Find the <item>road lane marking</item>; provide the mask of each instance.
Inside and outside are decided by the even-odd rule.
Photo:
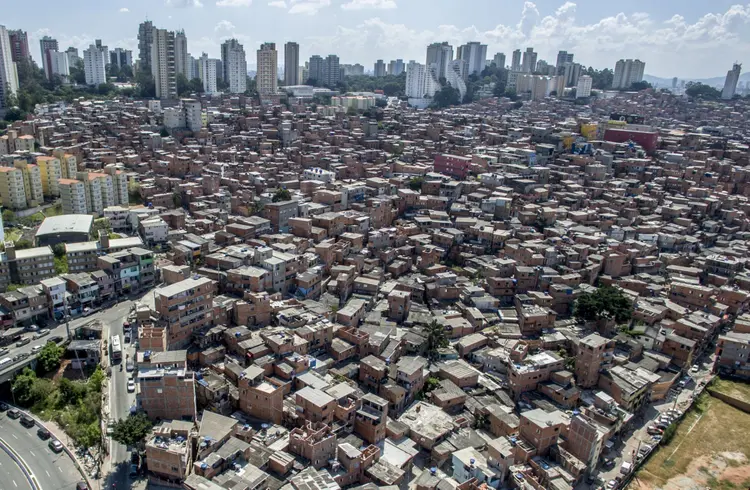
[[[14,434],[12,434],[13,437],[17,440],[18,440],[18,437]]]
[[[12,480],[15,487],[17,488],[18,486],[16,482],[14,481],[16,480]]]
[[[46,470],[45,469],[45,473],[46,473],[48,477],[51,477],[50,473]]]
[[[61,474],[63,472],[61,467],[59,465],[57,468]]]
[[[32,456],[35,457],[35,456],[34,452],[30,450],[31,451],[29,451]]]

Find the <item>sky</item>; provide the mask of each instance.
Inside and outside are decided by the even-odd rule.
[[[219,59],[221,41],[235,36],[245,47],[249,69],[255,68],[256,51],[262,42],[276,42],[281,67],[284,42],[299,42],[301,63],[312,55],[338,54],[342,63],[362,63],[370,71],[376,59],[425,62],[425,48],[428,43],[447,41],[455,47],[472,40],[488,44],[488,59],[503,51],[509,60],[513,50],[534,47],[539,59],[555,64],[558,49],[574,53],[576,62],[600,69],[613,67],[619,58],[638,58],[646,63],[646,74],[663,77],[704,78],[725,75],[735,61],[742,63],[750,54],[750,5],[724,0],[627,0],[530,1],[514,0],[68,0],[34,0],[32,16],[24,2],[7,2],[2,9],[2,23],[9,29],[23,29],[29,33],[31,54],[40,63],[39,39],[46,34],[58,39],[61,51],[72,45],[82,50],[99,38],[111,49],[118,47],[132,49],[137,58],[137,25],[148,18],[159,28],[186,30],[189,52],[197,58],[203,52]]]

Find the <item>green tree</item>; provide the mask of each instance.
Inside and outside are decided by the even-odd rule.
[[[438,109],[460,104],[461,100],[459,91],[449,85],[445,85],[437,92],[433,98],[432,106]]]
[[[15,249],[18,250],[33,248],[33,244],[30,240],[24,239],[20,239],[15,242]]]
[[[428,358],[432,361],[436,360],[439,356],[439,349],[444,348],[449,346],[449,342],[447,338],[444,326],[440,324],[437,320],[435,320],[425,327],[425,332],[427,339],[427,350]]]
[[[632,303],[624,293],[619,289],[609,286],[599,287],[594,293],[586,293],[581,295],[575,303],[574,312],[575,317],[580,321],[594,321],[613,318],[616,322],[621,323],[627,322],[632,317]]]
[[[203,81],[199,78],[192,78],[188,83],[189,92],[194,93],[200,94],[204,92]]]
[[[31,406],[38,400],[37,395],[34,390],[35,383],[38,379],[36,373],[27,367],[13,379],[11,388],[16,401],[23,406]]]
[[[640,91],[653,88],[653,87],[649,82],[645,81],[638,81],[640,82],[635,82],[630,86],[628,90],[633,91]]]
[[[135,81],[137,86],[137,90],[136,92],[138,96],[146,98],[155,97],[156,93],[156,89],[154,80],[152,75],[149,70],[143,69],[138,72],[135,78]]]
[[[89,378],[87,382],[87,387],[89,391],[97,393],[101,393],[104,380],[105,380],[106,376],[103,370],[99,364]]]
[[[2,211],[2,219],[5,226],[7,226],[11,223],[15,223],[16,221],[16,215],[12,210],[6,209]]]
[[[7,122],[12,122],[20,120],[24,120],[27,114],[18,107],[12,107],[6,111],[4,118]]]
[[[60,365],[63,352],[63,348],[54,342],[47,342],[42,348],[37,357],[37,364],[42,373],[47,373],[56,370]]]
[[[55,271],[57,275],[66,274],[69,272],[69,266],[67,256],[63,255],[65,256],[59,257],[54,257]]]
[[[167,129],[165,128],[161,128],[160,132],[160,136],[163,138],[169,137],[170,135]]]
[[[131,415],[125,419],[118,420],[114,425],[113,429],[112,438],[118,442],[129,447],[139,447],[145,438],[150,432],[153,426],[150,420],[142,413]]]
[[[416,177],[414,177],[409,180],[408,185],[411,190],[416,191],[421,191],[422,186],[424,181],[424,178],[420,176]]]
[[[711,100],[718,100],[721,96],[721,91],[720,91],[714,87],[698,82],[688,82],[686,85],[685,94],[692,98],[701,98]]]
[[[105,231],[108,235],[112,230],[111,224],[108,218],[100,218],[93,221],[91,232],[91,237],[95,240],[99,240],[99,231]]]
[[[181,73],[176,73],[176,88],[178,96],[182,97],[189,94],[189,82],[185,75]]]
[[[179,208],[183,207],[183,200],[182,195],[180,192],[176,191],[173,194],[173,203],[175,207],[175,208]]]
[[[285,188],[280,188],[278,189],[277,189],[273,196],[272,201],[274,202],[278,202],[287,201],[291,200],[291,194],[289,190]]]

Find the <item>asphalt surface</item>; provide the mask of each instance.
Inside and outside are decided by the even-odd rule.
[[[13,420],[7,416],[7,412],[3,412],[0,416],[0,433],[5,442],[20,456],[36,478],[42,490],[75,490],[76,485],[82,478],[75,464],[65,451],[54,453],[48,446],[49,440],[41,440],[37,434],[37,426],[28,429],[20,424],[20,419]],[[0,488],[12,490],[16,488],[23,489],[32,488],[21,471],[4,451],[0,451],[0,475],[4,475],[0,483]],[[4,479],[6,473],[10,481]]]
[[[0,449],[0,480],[3,488],[11,489],[26,490],[32,488],[25,475],[16,463],[4,450]]]

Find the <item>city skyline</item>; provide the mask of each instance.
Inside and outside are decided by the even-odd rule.
[[[553,64],[559,49],[575,52],[577,61],[586,66],[612,69],[620,58],[639,58],[651,67],[646,74],[660,77],[699,78],[721,76],[734,61],[742,62],[750,40],[750,5],[733,5],[726,1],[713,1],[710,7],[668,1],[655,5],[640,1],[631,2],[626,9],[602,2],[556,2],[544,0],[533,2],[476,0],[469,9],[458,2],[444,0],[422,15],[424,0],[296,0],[283,1],[235,0],[167,0],[157,3],[134,0],[89,9],[82,25],[80,13],[67,11],[53,2],[42,0],[38,15],[30,17],[12,7],[8,8],[3,23],[10,29],[22,29],[28,32],[30,46],[37,46],[42,36],[49,35],[58,40],[61,51],[72,45],[82,51],[99,38],[107,45],[137,51],[137,25],[147,18],[165,30],[185,29],[191,53],[207,52],[211,58],[219,58],[221,42],[234,37],[247,48],[255,49],[265,42],[275,42],[279,47],[290,41],[300,43],[299,58],[304,61],[314,54],[339,56],[342,64],[362,63],[369,71],[377,59],[422,60],[425,45],[446,40],[456,48],[469,42],[487,43],[487,58],[492,59],[497,52],[503,52],[509,60],[513,50],[533,47],[539,58]],[[39,50],[32,48],[30,53],[41,67]],[[255,69],[255,59],[248,59],[248,69]],[[507,18],[501,25],[487,19]],[[278,62],[283,66],[283,48]]]

